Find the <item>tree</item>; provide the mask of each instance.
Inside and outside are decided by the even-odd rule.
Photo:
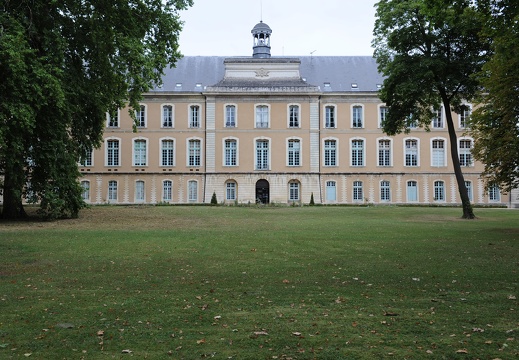
[[[2,217],[13,219],[24,216],[22,198],[39,203],[41,213],[50,218],[76,216],[84,205],[78,181],[78,161],[94,148],[100,146],[106,113],[127,104],[133,117],[143,92],[160,83],[165,65],[173,65],[180,56],[178,49],[178,38],[182,23],[177,12],[192,5],[192,0],[91,0],[87,1],[69,0],[3,0],[0,6],[0,91],[2,95],[0,103],[0,173],[4,175],[3,188],[4,203]]]
[[[217,197],[215,192],[213,192],[210,203],[212,205],[216,205],[218,204]]]
[[[515,1],[501,1],[497,0],[492,10],[492,15],[487,23],[485,32],[492,40],[492,46],[493,54],[489,62],[484,65],[481,75],[482,84],[485,90],[481,101],[482,105],[473,113],[471,128],[475,143],[473,151],[474,157],[484,163],[485,167],[482,175],[486,180],[487,185],[497,185],[506,192],[519,187],[519,59],[516,52],[519,47],[519,4]]]
[[[486,42],[479,37],[484,19],[484,4],[477,6],[471,0],[381,0],[376,5],[376,17],[373,45],[379,70],[385,77],[379,98],[388,105],[388,114],[382,126],[385,133],[393,135],[403,132],[409,132],[414,125],[423,126],[428,130],[435,110],[444,105],[450,145],[450,151],[456,179],[463,208],[463,218],[470,219],[475,218],[469,198],[460,164],[457,146],[457,137],[451,111],[459,113],[465,109],[464,101],[471,101],[479,91],[479,83],[473,76],[480,71],[487,58]]]

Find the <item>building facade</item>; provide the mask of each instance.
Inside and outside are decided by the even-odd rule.
[[[107,115],[103,146],[89,154],[80,166],[83,198],[93,204],[209,203],[214,192],[219,203],[235,204],[264,203],[309,203],[312,195],[316,203],[331,204],[460,204],[460,200],[450,157],[448,132],[445,122],[445,109],[439,109],[429,132],[420,128],[412,129],[410,133],[391,137],[385,135],[380,126],[387,109],[377,96],[383,80],[378,72],[375,60],[370,57],[272,57],[270,53],[271,28],[262,21],[252,29],[253,57],[183,57],[174,68],[167,70],[161,87],[147,93],[137,113],[136,132],[127,108]],[[483,166],[473,160],[470,151],[473,141],[466,133],[466,121],[470,113],[453,114],[457,122],[458,147],[471,202],[478,204],[510,204],[517,201],[495,188],[486,193],[480,177]]]

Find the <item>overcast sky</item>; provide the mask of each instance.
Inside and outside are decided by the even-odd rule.
[[[251,30],[261,19],[272,28],[271,43],[271,55],[276,56],[292,56],[309,55],[313,51],[315,56],[334,55],[373,55],[371,44],[375,12],[374,5],[378,0],[228,0],[194,0],[194,6],[181,13],[181,18],[184,22],[184,28],[180,36],[180,50],[185,55],[251,56],[253,40]]]

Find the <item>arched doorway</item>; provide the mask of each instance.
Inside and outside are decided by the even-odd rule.
[[[269,183],[266,179],[262,179],[256,182],[256,193],[255,199],[256,197],[256,203],[267,204],[269,203]]]

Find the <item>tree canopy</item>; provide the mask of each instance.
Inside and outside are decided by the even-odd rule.
[[[464,218],[475,218],[470,202],[459,160],[456,130],[453,122],[452,111],[459,113],[466,109],[466,103],[474,99],[481,87],[474,75],[480,71],[488,56],[487,45],[480,33],[485,20],[483,4],[476,6],[472,0],[381,0],[376,5],[376,18],[373,45],[379,70],[385,77],[380,94],[381,100],[385,102],[389,110],[382,128],[389,136],[408,131],[415,125],[429,128],[435,109],[444,106],[449,136],[451,157],[462,203]]]
[[[4,174],[3,189],[4,201],[2,215],[6,218],[16,218],[24,215],[22,197],[39,204],[42,215],[52,218],[77,215],[83,204],[78,179],[78,161],[91,149],[100,145],[107,112],[127,104],[130,109],[137,108],[143,92],[160,83],[164,68],[175,63],[181,55],[178,48],[178,38],[182,25],[178,12],[192,5],[192,0],[3,0],[0,6],[0,90],[0,174]]]
[[[517,52],[519,48],[519,2],[508,0],[496,0],[493,5],[491,13],[484,32],[492,41],[493,56],[484,66],[480,77],[484,90],[480,100],[482,104],[474,113],[472,119],[472,134],[475,140],[474,153],[475,158],[486,164],[482,176],[486,179],[487,185],[498,185],[502,189],[506,191],[519,187],[519,58]]]

